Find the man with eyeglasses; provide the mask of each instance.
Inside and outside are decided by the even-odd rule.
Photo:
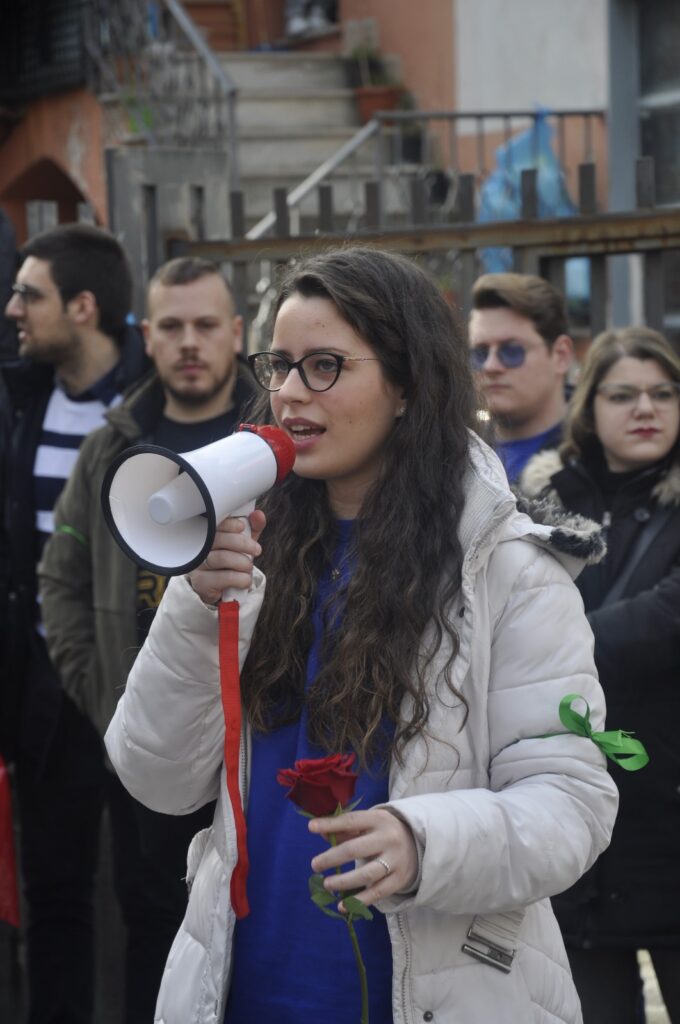
[[[559,444],[567,405],[565,385],[573,354],[573,343],[569,336],[564,298],[550,283],[540,277],[513,273],[498,273],[481,276],[473,286],[469,336],[472,364],[478,381],[480,392],[493,423],[496,449],[505,466],[510,483],[518,479],[526,463],[536,452]]]
[[[65,685],[102,737],[109,724],[137,652],[142,646],[168,579],[138,566],[118,548],[101,514],[101,488],[105,472],[119,453],[135,443],[153,443],[180,453],[200,448],[235,431],[254,388],[249,370],[241,358],[243,321],[235,312],[231,290],[215,264],[202,259],[180,258],[163,265],[152,278],[147,291],[147,318],[142,323],[147,353],[155,371],[127,394],[125,401],[107,414],[106,426],[87,437],[72,475],[55,509],[55,533],[47,546],[41,566],[41,597],[50,653]],[[214,804],[180,817],[155,813],[132,799],[111,771],[107,787],[117,889],[128,933],[125,1024],[150,1024],[167,955],[186,908],[187,892],[185,882],[188,845],[195,834],[212,824]]]
[[[31,239],[20,252],[21,261],[5,312],[18,330],[19,353],[1,366],[11,405],[10,439],[7,456],[0,611],[4,627],[0,697],[0,749],[15,765],[22,874],[27,910],[26,930],[28,959],[29,1021],[42,1024],[59,1019],[74,1021],[91,998],[92,919],[90,846],[97,840],[97,786],[105,765],[102,745],[91,724],[63,688],[48,655],[39,603],[36,568],[46,541],[53,529],[53,506],[76,460],[82,438],[104,422],[104,413],[118,402],[124,389],[144,372],[146,365],[140,332],[127,324],[132,288],[131,270],[122,247],[110,233],[87,224],[62,225]],[[83,833],[93,837],[88,847],[82,842]]]

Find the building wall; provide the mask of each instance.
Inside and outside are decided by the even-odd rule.
[[[100,106],[94,97],[84,89],[33,100],[27,107],[24,117],[13,129],[0,150],[0,203],[13,221],[19,242],[25,239],[27,230],[25,204],[29,200],[56,200],[60,205],[60,220],[75,219],[75,203],[84,201],[92,205],[97,223],[106,224],[107,219],[105,182],[103,164],[103,114]]]
[[[606,110],[608,105],[608,75],[607,0],[483,0],[456,0],[454,34],[455,91],[458,111],[520,111],[544,107],[554,110]],[[595,118],[588,123],[576,116],[565,121],[561,147],[556,133],[552,142],[556,153],[561,149],[570,194],[575,201],[578,194],[578,164],[591,161],[595,163],[598,202],[603,208],[607,199],[607,153],[605,120]],[[458,161],[462,170],[477,173],[480,178],[494,164],[496,148],[505,141],[505,127],[502,122],[485,120],[484,169],[480,170],[480,149],[475,134],[477,126],[473,120],[459,124]],[[530,122],[514,121],[510,131],[514,135]]]
[[[451,109],[455,103],[454,48],[454,20],[455,0],[421,0],[420,4],[412,0],[339,0],[339,11],[342,22],[351,19],[375,18],[378,26],[379,41],[382,52],[399,57],[404,82],[413,94],[417,105],[424,110]]]
[[[606,107],[608,73],[607,50],[607,0],[497,0],[457,0],[455,11],[455,60],[457,105],[460,110],[531,109],[537,104],[548,107],[578,109]]]

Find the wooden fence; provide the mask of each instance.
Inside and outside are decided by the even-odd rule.
[[[376,245],[406,254],[439,257],[440,264],[453,269],[452,301],[467,315],[472,282],[482,270],[479,252],[489,247],[510,247],[513,267],[520,272],[540,274],[564,290],[566,259],[586,256],[590,265],[590,291],[587,319],[588,330],[593,334],[607,327],[609,302],[608,261],[613,256],[639,254],[642,264],[642,289],[645,324],[663,330],[667,299],[664,288],[663,253],[680,249],[680,208],[656,208],[654,200],[654,168],[652,158],[641,158],[636,165],[637,199],[635,211],[605,214],[597,211],[595,165],[588,163],[579,166],[578,216],[538,220],[537,169],[521,172],[522,219],[488,223],[475,222],[475,175],[459,175],[455,203],[446,222],[437,222],[437,210],[428,202],[427,183],[423,178],[411,181],[409,226],[379,230],[381,196],[377,182],[366,183],[363,224],[351,237],[335,232],[332,185],[319,186],[318,225],[314,235],[292,235],[285,189],[274,189],[273,202],[276,217],[272,237],[249,241],[245,236],[245,214],[242,192],[230,193],[232,238],[221,241],[167,240],[166,256],[199,255],[227,265],[239,311],[249,314],[253,268],[265,261],[275,265],[349,241]]]

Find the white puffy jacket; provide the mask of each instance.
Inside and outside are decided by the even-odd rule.
[[[384,902],[393,948],[393,1015],[395,1024],[576,1024],[582,1019],[562,941],[548,898],[572,885],[608,844],[617,808],[617,793],[599,749],[589,740],[565,733],[557,713],[563,696],[578,692],[589,701],[594,729],[603,728],[604,702],[592,657],[593,638],[569,573],[582,563],[568,553],[555,558],[549,551],[552,531],[518,512],[495,454],[474,439],[461,537],[465,554],[460,602],[451,610],[461,640],[454,681],[467,700],[470,714],[462,730],[462,709],[446,706],[435,697],[435,664],[428,740],[419,736],[407,747],[404,766],[391,765],[389,806],[409,824],[420,848],[421,872],[416,894]],[[195,838],[187,857],[191,891],[186,917],[171,949],[159,995],[155,1020],[167,1024],[222,1024],[228,982],[234,917],[229,904],[229,880],[237,852],[222,763],[224,729],[219,691],[216,611],[202,604],[183,577],[171,582],[105,738],[109,754],[124,784],[137,799],[156,811],[183,815],[219,795],[213,827]],[[264,580],[258,572],[241,611],[241,663],[245,657],[263,596]],[[249,737],[244,736],[241,789],[247,797]]]

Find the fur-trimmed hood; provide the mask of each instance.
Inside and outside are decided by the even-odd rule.
[[[536,454],[527,464],[520,478],[518,489],[525,498],[532,500],[539,499],[539,505],[543,499],[561,508],[562,502],[552,484],[552,478],[566,466],[555,448]],[[661,507],[680,507],[680,465],[675,461],[652,489],[652,495]]]
[[[597,522],[579,514],[567,512],[559,501],[553,500],[552,496],[540,499],[531,499],[521,494],[516,493],[518,511],[525,513],[537,524],[551,527],[550,542],[557,551],[584,560],[587,565],[598,563],[606,554],[606,545],[602,528]]]
[[[533,497],[510,489],[504,469],[497,455],[475,435],[471,440],[471,478],[466,489],[466,504],[461,521],[461,538],[464,549],[474,548],[479,535],[489,536],[489,527],[495,521],[497,525],[504,521],[504,534],[508,537],[523,537],[550,551],[575,578],[585,565],[601,561],[606,549],[602,530],[599,524],[585,517],[566,511],[556,495],[553,500],[537,491]]]

